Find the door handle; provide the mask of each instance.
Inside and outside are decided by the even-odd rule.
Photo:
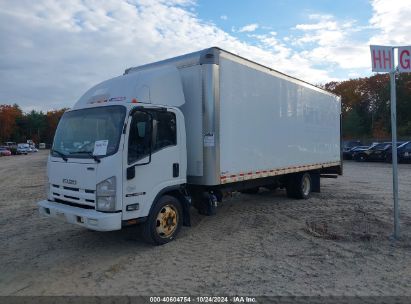
[[[179,177],[179,163],[173,163],[173,177]]]

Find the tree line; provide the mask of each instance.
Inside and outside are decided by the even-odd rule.
[[[388,74],[377,74],[373,76],[337,82],[330,82],[324,85],[323,88],[341,97],[342,105],[343,139],[390,139],[390,83]],[[66,108],[45,112],[33,110],[27,113],[23,112],[18,105],[0,105],[0,144],[6,141],[25,142],[30,139],[37,143],[43,142],[48,144],[52,142],[57,125]],[[400,138],[411,138],[411,73],[402,73],[397,76],[396,86],[397,92],[397,118],[398,134]]]
[[[0,145],[6,141],[21,142],[25,142],[28,140],[33,140],[36,144],[41,143],[45,143],[49,144],[52,143],[57,125],[62,115],[68,109],[64,108],[59,110],[48,111],[46,112],[33,110],[25,114],[17,104],[11,105],[4,104],[0,106]]]
[[[343,138],[348,139],[375,139],[377,140],[390,139],[391,130],[390,125],[391,121],[390,106],[390,80],[388,74],[377,74],[371,77],[361,78],[338,82],[331,82],[324,85],[324,89],[341,96],[342,106]],[[396,82],[397,104],[397,125],[398,137],[406,139],[411,139],[411,73],[403,73],[396,76]]]

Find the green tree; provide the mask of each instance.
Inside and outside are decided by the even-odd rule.
[[[25,116],[24,131],[25,139],[32,139],[33,141],[38,143],[44,136],[47,126],[47,121],[46,116],[43,112],[39,111],[32,110],[27,114]]]
[[[0,105],[0,138],[1,142],[12,140],[18,135],[18,127],[17,123],[19,119],[24,115],[18,105],[14,104],[15,105]]]
[[[343,122],[342,127],[343,125],[342,133],[343,131],[343,137],[346,138],[359,138],[363,137],[366,132],[366,126],[363,119],[358,113],[356,109],[351,109],[351,110],[346,113],[345,113]]]

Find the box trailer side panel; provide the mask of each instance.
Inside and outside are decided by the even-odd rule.
[[[219,67],[220,73],[220,166],[222,182],[229,182],[231,177],[246,176],[250,175],[263,177],[265,173],[276,170],[302,167],[313,168],[321,163],[325,166],[340,164],[340,101],[337,97],[315,87],[260,66],[245,62],[241,63],[231,55],[225,56],[224,52],[220,57]]]

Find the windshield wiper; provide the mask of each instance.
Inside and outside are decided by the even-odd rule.
[[[67,161],[68,160],[67,155],[57,150],[52,149],[51,152],[54,153],[58,154],[64,161]]]
[[[98,163],[102,162],[101,161],[100,158],[95,155],[92,155],[94,154],[90,151],[86,151],[84,150],[82,151],[70,152],[70,154],[86,154],[90,156],[92,158]]]

